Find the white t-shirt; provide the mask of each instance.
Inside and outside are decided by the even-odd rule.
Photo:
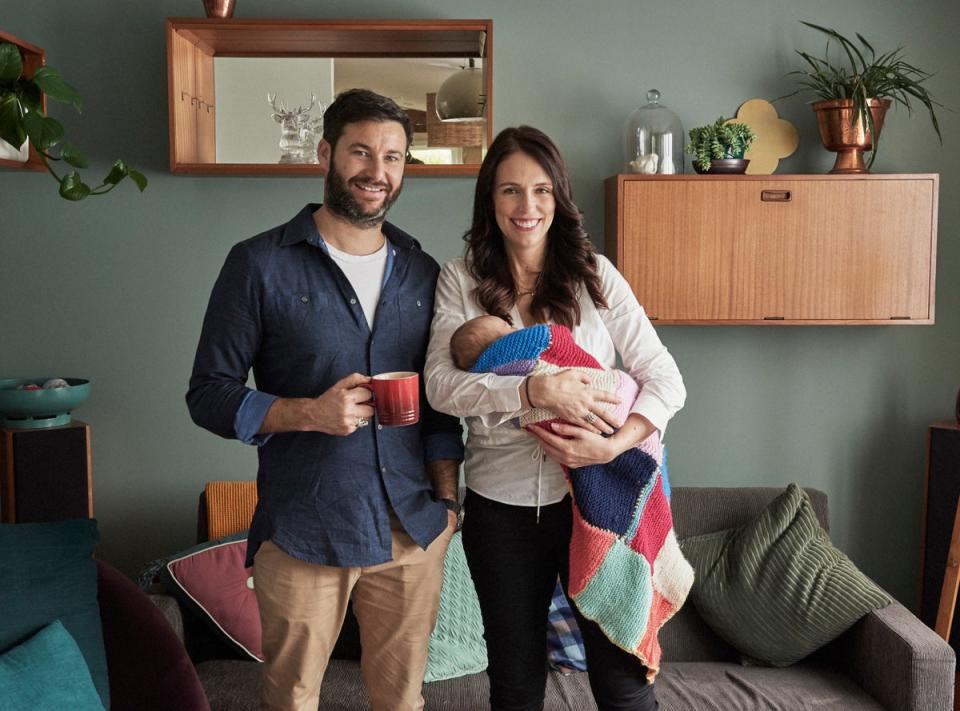
[[[326,245],[330,255],[344,273],[356,293],[369,327],[372,329],[383,281],[386,264],[388,244],[385,239],[383,246],[374,253],[367,255],[355,255],[346,253],[335,248],[328,243]]]
[[[561,466],[549,457],[542,461],[538,441],[508,421],[522,413],[519,389],[524,377],[469,373],[455,368],[450,353],[450,336],[463,322],[485,313],[472,296],[476,283],[467,272],[463,257],[446,262],[441,271],[437,286],[433,321],[425,368],[426,395],[433,409],[466,419],[468,433],[464,466],[467,487],[488,498],[513,505],[546,505],[560,501],[568,491]],[[574,341],[606,368],[616,367],[616,354],[620,354],[624,369],[642,388],[631,411],[645,416],[662,434],[669,419],[681,408],[687,395],[676,363],[661,341],[625,279],[603,255],[597,255],[598,273],[608,309],[598,309],[584,288],[580,292],[581,323],[572,330]],[[522,328],[522,321],[515,306],[511,313],[515,328]]]

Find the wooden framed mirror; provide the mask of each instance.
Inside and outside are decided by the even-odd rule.
[[[169,18],[166,23],[171,173],[202,175],[301,175],[320,174],[314,159],[323,108],[345,88],[364,87],[394,98],[409,114],[416,130],[405,175],[476,175],[492,135],[492,20],[354,20]],[[457,84],[462,98],[464,84],[471,87],[467,94],[475,110],[457,113],[446,94]],[[437,111],[437,95],[442,85],[441,110]]]

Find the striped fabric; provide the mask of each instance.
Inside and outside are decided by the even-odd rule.
[[[206,483],[204,491],[207,513],[207,540],[216,540],[249,529],[257,501],[256,481],[214,481]]]
[[[843,633],[864,615],[889,604],[892,600],[842,553],[833,546],[818,521],[807,494],[793,483],[756,518],[741,527],[684,539],[681,549],[695,566],[697,581],[690,595],[698,611],[714,631],[751,660],[774,666],[789,666]]]
[[[681,607],[693,582],[693,571],[681,553],[673,528],[669,485],[661,465],[662,449],[658,431],[645,441],[606,464],[565,471],[573,499],[573,532],[570,545],[569,597],[585,618],[595,621],[614,644],[636,656],[647,669],[647,677],[652,683],[660,667],[661,650],[657,635],[664,623]],[[537,325],[503,336],[486,349],[471,370],[508,375],[534,375],[574,368],[590,373],[595,387],[616,393],[622,402],[611,412],[621,425],[628,415],[638,392],[638,385],[624,372],[604,370],[596,360],[576,344],[569,329],[558,325]],[[518,427],[541,427],[550,431],[559,420],[550,410],[534,409],[516,420]]]

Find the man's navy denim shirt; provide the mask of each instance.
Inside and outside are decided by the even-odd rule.
[[[381,227],[388,240],[388,264],[372,332],[351,284],[329,256],[312,217],[319,205],[309,204],[288,223],[233,246],[211,293],[186,400],[195,423],[221,436],[259,444],[258,503],[249,534],[248,566],[261,543],[269,539],[293,557],[317,564],[340,566],[368,566],[388,561],[392,556],[389,510],[393,509],[407,533],[424,549],[447,527],[447,508],[433,499],[431,483],[424,467],[425,460],[463,459],[460,421],[431,409],[421,389],[421,419],[417,425],[381,428],[375,421],[345,437],[313,432],[278,433],[265,437],[255,434],[275,397],[317,397],[351,372],[423,371],[439,268],[412,237],[387,222]],[[256,391],[244,385],[252,367]]]

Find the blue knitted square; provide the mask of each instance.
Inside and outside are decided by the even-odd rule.
[[[657,462],[648,454],[635,448],[625,452],[607,464],[595,465],[570,470],[570,477],[575,499],[584,519],[591,522],[598,527],[612,532],[619,536],[625,536],[631,527],[637,500],[657,468]]]

